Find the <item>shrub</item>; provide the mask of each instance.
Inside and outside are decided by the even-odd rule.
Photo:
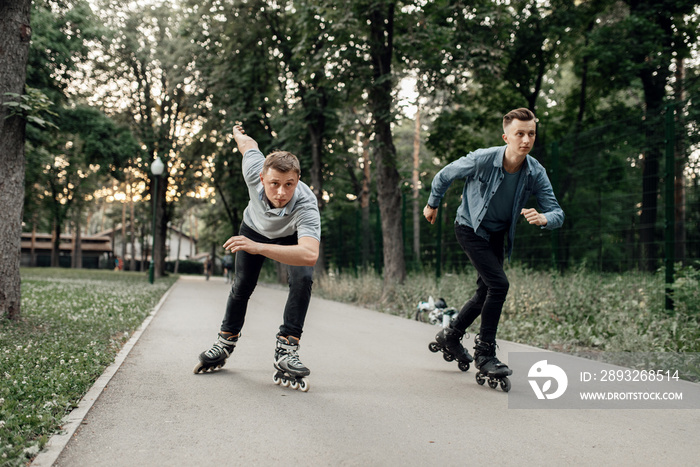
[[[547,349],[572,353],[589,352],[700,352],[700,343],[698,294],[700,277],[696,271],[684,271],[675,283],[676,312],[669,314],[664,308],[664,283],[662,275],[633,272],[621,274],[591,272],[583,269],[564,274],[550,271],[534,271],[517,264],[507,264],[506,271],[511,284],[499,326],[499,338]],[[434,276],[422,273],[411,274],[402,285],[396,287],[388,302],[379,302],[382,295],[382,278],[371,269],[358,275],[333,273],[319,278],[314,287],[315,292],[327,299],[351,303],[410,318],[414,316],[417,304],[432,295],[434,299],[444,298],[448,305],[459,310],[475,291],[476,274],[470,267],[465,272],[446,274],[437,281]],[[480,322],[479,318],[468,330],[473,334],[478,332]]]
[[[700,316],[700,271],[689,266],[680,268],[676,273],[675,280],[672,285],[674,308],[677,313]]]

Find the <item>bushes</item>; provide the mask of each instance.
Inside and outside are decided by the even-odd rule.
[[[555,272],[532,271],[520,265],[507,265],[506,269],[511,285],[499,326],[499,338],[553,350],[575,353],[584,351],[633,352],[700,352],[700,333],[698,319],[700,315],[700,273],[692,269],[685,269],[679,272],[674,288],[675,312],[669,313],[664,309],[665,287],[663,275],[632,272],[620,274],[590,272],[583,269],[562,275]],[[314,291],[324,298],[375,308],[381,311],[412,318],[418,302],[427,300],[429,296],[445,298],[448,305],[459,309],[474,294],[476,274],[470,267],[466,272],[446,275],[439,280],[426,274],[412,274],[395,291],[388,303],[379,303],[382,292],[382,278],[370,269],[357,276],[350,274],[329,274],[318,279]],[[478,331],[479,319],[468,330],[473,334]]]
[[[675,280],[672,286],[674,304],[674,308],[677,313],[692,315],[696,317],[700,317],[700,271],[690,267],[684,267],[677,271]]]

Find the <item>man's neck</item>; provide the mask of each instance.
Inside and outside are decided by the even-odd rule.
[[[508,147],[506,147],[503,162],[503,168],[509,173],[514,173],[518,172],[521,168],[527,156],[528,155],[522,156],[509,152]]]

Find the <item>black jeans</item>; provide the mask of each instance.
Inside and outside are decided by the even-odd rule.
[[[479,333],[482,340],[489,342],[494,342],[502,309],[509,287],[509,282],[503,269],[504,257],[504,242],[506,231],[491,234],[488,241],[476,234],[472,228],[455,223],[455,231],[458,242],[467,255],[478,274],[477,281],[477,290],[473,297],[463,306],[451,327],[463,333],[481,314],[481,328]]]
[[[235,270],[233,284],[227,302],[225,315],[221,327],[221,331],[238,334],[243,327],[249,299],[256,287],[261,269],[266,258],[260,255],[254,255],[240,250],[235,256]],[[294,336],[300,339],[310,300],[313,280],[313,266],[288,266],[288,273],[289,293],[283,315],[283,323],[280,327],[280,334],[284,336]],[[270,239],[259,234],[243,222],[240,229],[240,234],[258,243],[289,245],[297,244],[297,235],[274,239]]]

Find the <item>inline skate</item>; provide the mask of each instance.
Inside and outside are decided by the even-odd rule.
[[[488,386],[494,389],[500,384],[501,388],[504,392],[508,392],[511,388],[511,384],[507,376],[512,375],[512,370],[504,363],[500,362],[496,356],[496,342],[486,342],[480,339],[479,335],[475,336],[474,357],[475,365],[479,371],[476,374],[476,381],[479,385],[483,385],[488,379]]]
[[[273,382],[284,387],[290,387],[306,393],[309,389],[309,383],[306,377],[310,374],[310,370],[301,363],[298,356],[299,342],[298,338],[291,336],[286,336],[277,335],[277,340],[275,353],[274,366],[277,370],[273,376]]]
[[[199,363],[195,366],[193,371],[195,374],[209,372],[216,370],[224,366],[228,358],[232,353],[236,345],[239,335],[234,336],[229,333],[219,332],[217,339],[209,350],[202,352],[199,356]]]
[[[470,363],[475,361],[461,343],[464,334],[449,327],[442,329],[436,336],[434,342],[429,343],[429,350],[435,353],[442,350],[444,360],[449,362],[457,360],[459,369],[466,372],[470,367]]]

